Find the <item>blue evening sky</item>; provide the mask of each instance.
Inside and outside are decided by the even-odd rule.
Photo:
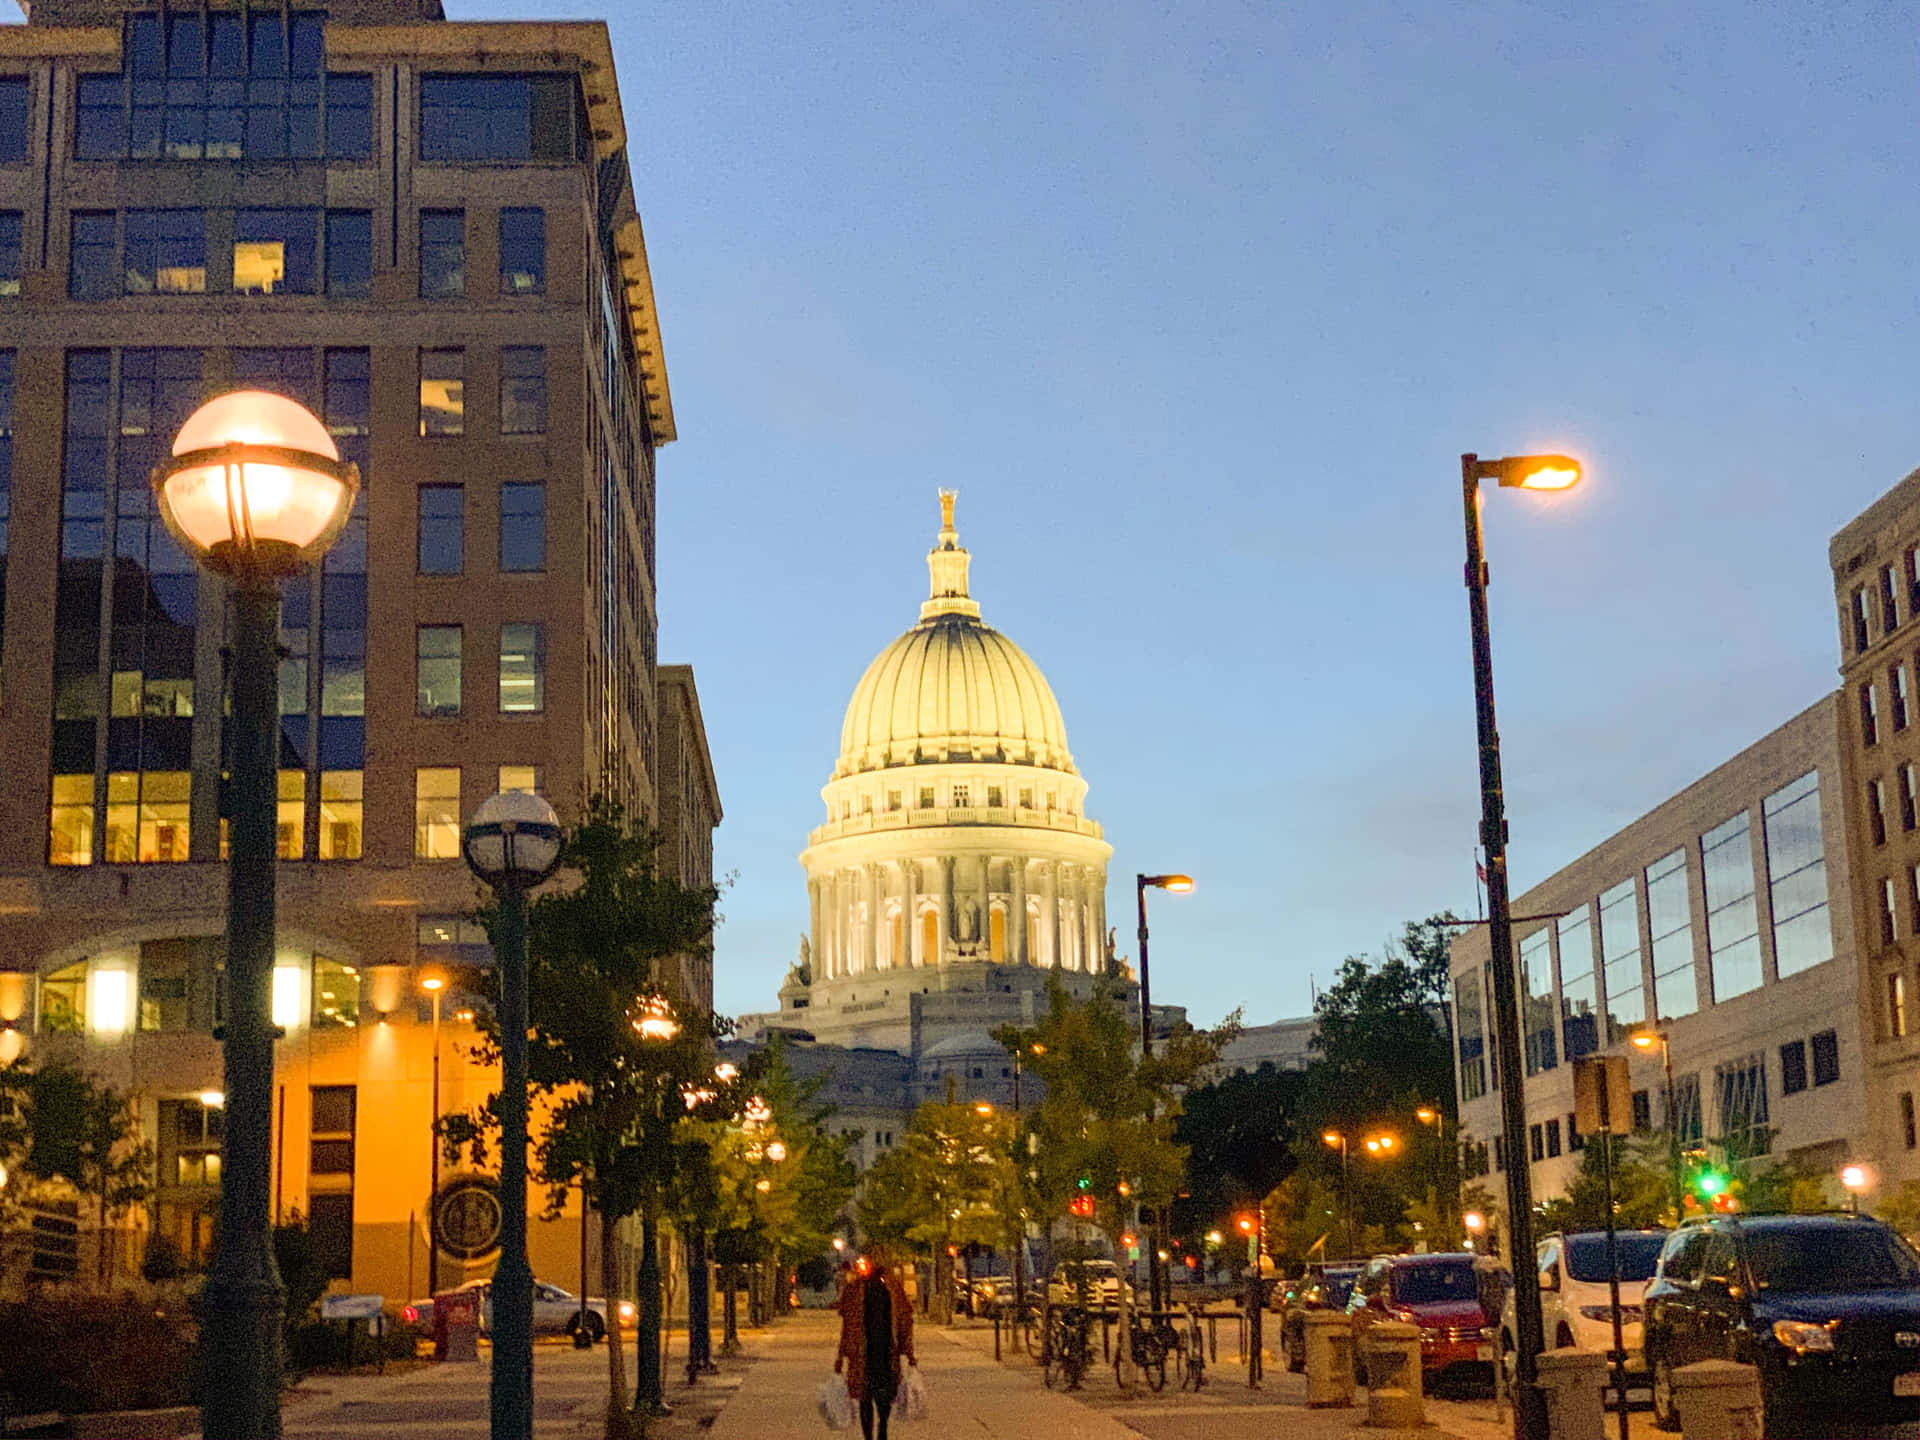
[[[1456,456],[1567,447],[1588,458],[1589,485],[1564,500],[1491,494],[1487,514],[1516,885],[1533,883],[1806,706],[1834,684],[1838,653],[1826,553],[1828,535],[1920,461],[1913,350],[1920,166],[1912,12],[1890,3],[1139,4],[623,4],[611,20],[681,439],[661,455],[662,658],[695,664],[726,812],[717,863],[734,874],[716,959],[721,1010],[767,1009],[808,917],[798,851],[819,819],[847,698],[871,656],[916,618],[941,486],[954,487],[983,611],[1045,668],[1114,852],[1108,907],[1129,955],[1134,870],[1190,869],[1199,888],[1155,908],[1156,992],[1206,1022],[1239,1005],[1253,1022],[1308,1010],[1310,981],[1433,909],[1471,910],[1477,799]],[[553,0],[447,0],[456,19],[569,14]]]

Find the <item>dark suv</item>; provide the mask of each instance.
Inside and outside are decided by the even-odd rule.
[[[1831,1423],[1844,1435],[1849,1424],[1894,1422],[1920,1415],[1920,1256],[1890,1227],[1864,1216],[1834,1215],[1723,1216],[1688,1225],[1668,1238],[1645,1298],[1645,1351],[1652,1377],[1655,1420],[1664,1429],[1678,1428],[1672,1372],[1697,1361],[1720,1358],[1759,1367],[1767,1436],[1802,1436]]]
[[[1343,1261],[1309,1262],[1298,1277],[1289,1282],[1283,1291],[1276,1287],[1282,1318],[1282,1346],[1288,1369],[1296,1373],[1304,1371],[1306,1365],[1305,1318],[1309,1310],[1345,1311],[1351,1290],[1365,1263],[1360,1260]]]

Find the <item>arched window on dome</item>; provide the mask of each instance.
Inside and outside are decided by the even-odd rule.
[[[1006,964],[1007,912],[1002,906],[996,903],[990,910],[989,921],[989,958],[993,964]]]

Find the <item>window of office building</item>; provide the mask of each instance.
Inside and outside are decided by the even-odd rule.
[[[352,1189],[355,1161],[357,1095],[355,1086],[314,1086],[310,1095],[309,1175],[312,1192],[309,1197],[308,1228],[316,1263],[329,1278],[349,1278],[352,1272],[353,1246],[353,1204]]]
[[[499,214],[499,285],[502,295],[537,295],[544,292],[546,271],[546,231],[544,210],[537,208],[503,208]]]
[[[461,711],[462,671],[462,626],[419,626],[417,630],[417,714],[429,717],[458,715]]]
[[[77,80],[75,158],[203,160],[314,158],[365,159],[371,154],[371,75],[326,72],[321,13],[256,10],[133,14],[126,22],[121,73],[86,73]]]
[[[0,163],[18,163],[26,160],[28,153],[30,87],[26,76],[0,77]]]
[[[1810,772],[1767,797],[1762,804],[1777,974],[1782,977],[1795,974],[1831,959],[1833,952],[1820,808],[1819,773]]]
[[[418,518],[418,571],[424,575],[457,575],[463,571],[464,534],[464,488],[459,485],[429,485],[419,487],[417,494]]]
[[[1557,933],[1560,960],[1562,1041],[1565,1058],[1571,1062],[1600,1048],[1598,991],[1594,962],[1590,906],[1584,905],[1558,920]]]
[[[1877,683],[1867,682],[1859,687],[1858,694],[1862,743],[1867,748],[1877,744],[1880,738],[1879,717],[1879,696]]]
[[[422,349],[419,353],[419,430],[422,437],[457,436],[464,434],[464,394],[465,350],[456,348]]]
[[[1840,1074],[1837,1031],[1831,1029],[1814,1034],[1810,1040],[1812,1078],[1815,1088],[1837,1082]]]
[[[1520,940],[1518,946],[1519,977],[1523,1006],[1522,1022],[1525,1072],[1530,1075],[1555,1068],[1558,1063],[1549,929],[1543,926]]]
[[[321,772],[319,818],[319,858],[323,860],[358,860],[362,854],[363,800],[364,772],[360,770]]]
[[[546,433],[548,405],[546,354],[544,347],[530,346],[504,347],[501,352],[500,405],[500,430],[503,435],[537,435]]]
[[[1758,988],[1763,981],[1754,880],[1751,827],[1748,815],[1744,811],[1704,834],[1701,843],[1713,1002],[1720,1003]]]
[[[370,211],[331,210],[326,213],[326,248],[325,261],[327,294],[334,298],[366,298],[370,295],[372,268],[372,216]]]
[[[535,794],[543,793],[541,767],[529,765],[502,765],[498,771],[496,788],[499,794],[517,790]]]
[[[1561,1125],[1558,1117],[1544,1121],[1546,1158],[1557,1158],[1562,1152],[1561,1136]]]
[[[280,768],[277,775],[276,812],[276,858],[282,860],[299,860],[304,858],[305,844],[306,774],[303,769]],[[304,718],[304,682],[301,697]],[[283,689],[283,704],[287,701]]]
[[[159,1101],[159,1183],[166,1187],[216,1186],[220,1183],[225,1111],[223,1105],[210,1105],[194,1098]]]
[[[1455,1011],[1460,1070],[1460,1094],[1462,1100],[1476,1099],[1487,1093],[1484,1024],[1480,1002],[1480,978],[1477,970],[1455,979]]]
[[[122,292],[122,281],[116,263],[117,241],[117,217],[114,211],[74,211],[70,217],[68,286],[70,298],[83,301],[97,301],[115,297]]]
[[[1803,1092],[1808,1088],[1808,1074],[1805,1040],[1797,1039],[1783,1044],[1778,1048],[1781,1067],[1781,1087],[1783,1095],[1791,1095]]]
[[[509,482],[500,486],[500,514],[499,569],[505,572],[542,572],[546,566],[546,491],[544,483]]]
[[[1682,1145],[1698,1144],[1703,1137],[1703,1121],[1701,1101],[1700,1078],[1697,1072],[1674,1076],[1671,1109],[1666,1115],[1667,1128],[1674,1130]]]
[[[10,541],[11,503],[13,464],[13,421],[15,390],[15,351],[0,349],[0,651],[4,650],[6,611],[6,572]]]
[[[419,293],[423,299],[458,299],[465,294],[465,212],[457,209],[430,209],[419,212]]]
[[[415,857],[422,859],[455,859],[460,855],[460,771],[458,767],[433,767],[416,769],[415,828]]]
[[[1686,850],[1677,850],[1648,866],[1645,877],[1652,950],[1655,1011],[1662,1019],[1694,1014],[1698,1003],[1694,964]]]
[[[1881,567],[1878,578],[1881,618],[1884,632],[1889,633],[1899,625],[1896,573],[1892,566]]]
[[[1890,877],[1884,877],[1877,890],[1879,939],[1882,945],[1892,945],[1896,938],[1896,908],[1895,881]]]
[[[318,293],[319,241],[322,213],[317,209],[257,209],[236,212],[233,254],[233,285],[236,293],[261,295]]]
[[[41,977],[38,1000],[38,1029],[47,1033],[79,1033],[85,1030],[87,965],[81,961],[50,972]]]
[[[1902,1092],[1899,1097],[1899,1109],[1904,1147],[1909,1151],[1920,1147],[1920,1128],[1916,1124],[1916,1110],[1915,1097],[1912,1092]]]
[[[420,153],[423,161],[451,163],[496,162],[573,162],[585,158],[585,137],[577,81],[568,74],[440,74],[420,78]]]
[[[516,622],[503,625],[500,631],[499,670],[499,708],[502,713],[538,713],[544,709],[544,634],[542,624],[528,622]]]
[[[1854,653],[1864,652],[1870,643],[1869,626],[1870,602],[1865,588],[1856,588],[1849,597],[1849,613]]]
[[[1920,771],[1911,763],[1901,765],[1898,773],[1899,801],[1903,831],[1912,831],[1920,821]]]
[[[1717,1138],[1724,1145],[1729,1159],[1736,1162],[1753,1156],[1767,1153],[1770,1147],[1769,1110],[1763,1055],[1754,1053],[1735,1061],[1716,1065],[1714,1074],[1719,1130]]]
[[[1887,1034],[1890,1039],[1902,1039],[1909,1033],[1905,976],[1895,971],[1886,976]]]
[[[1887,836],[1887,822],[1885,788],[1884,782],[1875,778],[1867,783],[1867,804],[1870,835],[1873,845],[1885,845]]]
[[[189,860],[191,772],[183,771],[110,771],[107,777],[106,858],[108,864],[182,862]]]
[[[207,287],[206,242],[206,216],[199,209],[168,209],[164,210],[129,210],[124,214],[123,285],[127,295],[203,293]]]
[[[314,1029],[355,1029],[359,1023],[359,994],[361,990],[361,977],[354,967],[318,954],[313,959],[313,1020],[309,1021]]]
[[[493,953],[486,929],[479,921],[467,916],[441,915],[422,915],[417,922],[415,960],[418,965],[438,965],[450,968],[483,968],[493,964]]]
[[[138,1029],[148,1033],[185,1031],[189,1026],[189,993],[194,947],[191,941],[145,941],[140,948],[138,971]]]
[[[23,215],[20,211],[0,211],[0,298],[12,298],[19,296],[21,279]]]
[[[1614,1045],[1646,1018],[1642,960],[1634,880],[1627,879],[1599,896],[1598,918],[1607,1011],[1605,1044]]]

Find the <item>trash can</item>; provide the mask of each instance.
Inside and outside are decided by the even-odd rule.
[[[1674,1407],[1678,1410],[1684,1440],[1760,1440],[1763,1427],[1763,1402],[1758,1367],[1722,1360],[1708,1360],[1676,1368],[1672,1373]]]
[[[1352,1406],[1354,1396],[1353,1331],[1351,1318],[1343,1311],[1309,1311],[1303,1316],[1309,1408],[1343,1408]]]
[[[1367,1328],[1365,1340],[1365,1363],[1369,1393],[1369,1425],[1376,1428],[1411,1429],[1424,1425],[1423,1384],[1420,1330],[1416,1325],[1395,1321],[1380,1321]]]
[[[1563,1348],[1542,1353],[1536,1360],[1539,1385],[1546,1395],[1551,1440],[1605,1440],[1604,1392],[1607,1381],[1608,1358],[1602,1353]]]
[[[473,1362],[478,1360],[477,1342],[480,1326],[481,1297],[479,1290],[455,1290],[434,1295],[433,1321],[434,1357],[436,1361]]]

